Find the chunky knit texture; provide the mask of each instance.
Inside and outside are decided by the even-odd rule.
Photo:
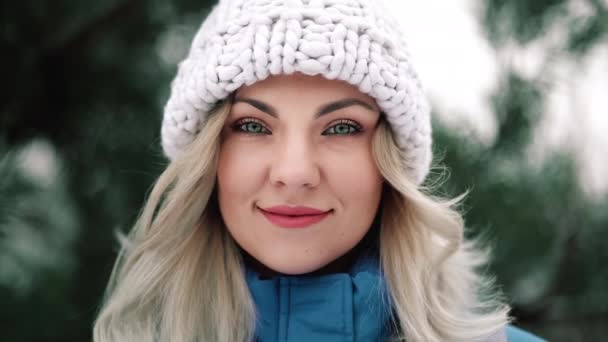
[[[428,104],[417,75],[413,68],[406,44],[399,26],[379,0],[220,0],[210,13],[195,36],[187,58],[180,63],[177,75],[172,84],[171,95],[165,107],[162,128],[162,143],[165,154],[172,160],[191,142],[204,124],[207,112],[218,102],[243,85],[249,85],[273,75],[300,72],[309,75],[321,75],[328,79],[348,82],[375,99],[390,124],[402,153],[408,175],[419,185],[425,178],[431,162],[431,130]]]

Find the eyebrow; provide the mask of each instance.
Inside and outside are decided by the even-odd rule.
[[[374,108],[366,102],[356,99],[352,98],[348,98],[328,103],[320,107],[315,114],[315,118],[317,118],[335,111],[351,106],[357,105],[365,108],[371,111],[374,111]],[[276,110],[272,106],[261,101],[249,98],[239,97],[234,99],[233,103],[243,102],[248,104],[276,118],[279,117]]]

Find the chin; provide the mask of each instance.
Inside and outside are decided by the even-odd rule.
[[[324,266],[330,262],[317,261],[317,262],[310,261],[302,263],[294,262],[287,263],[282,260],[284,262],[269,263],[265,265],[274,271],[282,274],[291,275],[300,275],[310,273],[322,268]]]

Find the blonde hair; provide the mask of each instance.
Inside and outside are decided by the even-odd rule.
[[[127,238],[123,238],[122,247],[111,275],[102,307],[94,325],[94,342],[137,341],[168,341],[175,342],[214,341],[240,342],[253,340],[255,331],[255,307],[244,278],[243,263],[237,246],[223,224],[214,192],[222,128],[230,110],[230,99],[209,114],[196,139],[182,156],[171,162],[157,180],[137,221]],[[481,301],[479,291],[490,283],[476,273],[476,268],[486,263],[486,257],[463,240],[464,223],[461,216],[453,207],[460,199],[444,201],[425,194],[409,181],[403,172],[404,165],[387,123],[382,118],[374,135],[373,149],[376,162],[387,183],[383,195],[381,212],[380,249],[381,265],[388,285],[397,331],[396,340],[421,341],[468,341],[481,339],[498,331],[508,322],[508,307],[500,303],[500,297]]]

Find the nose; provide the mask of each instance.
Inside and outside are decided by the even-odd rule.
[[[296,189],[317,187],[320,181],[320,172],[314,149],[306,139],[302,138],[293,137],[278,144],[269,175],[271,183],[276,186],[286,187]]]

